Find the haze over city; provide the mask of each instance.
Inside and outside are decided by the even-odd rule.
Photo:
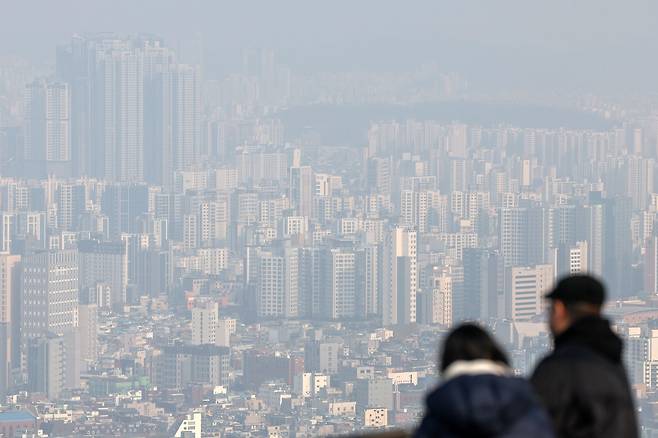
[[[586,274],[601,280],[607,290],[602,312],[624,345],[621,359],[642,437],[658,436],[658,184],[658,3],[650,0],[627,2],[596,0],[539,2],[516,0],[307,2],[139,1],[28,1],[0,3],[0,436],[289,437],[414,433],[427,415],[426,397],[447,380],[439,361],[445,336],[466,320],[479,324],[507,354],[506,373],[524,382],[556,345],[554,302],[545,298],[565,276]]]

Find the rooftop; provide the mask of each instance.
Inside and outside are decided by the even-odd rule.
[[[26,411],[7,411],[3,412],[0,412],[0,422],[28,421],[34,421],[35,419],[34,415]]]

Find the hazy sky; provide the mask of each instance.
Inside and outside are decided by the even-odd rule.
[[[175,48],[179,41],[191,40],[197,32],[203,36],[208,64],[220,67],[232,62],[239,47],[271,47],[280,49],[283,56],[294,65],[305,68],[356,69],[372,68],[405,69],[427,59],[437,61],[447,69],[459,70],[475,81],[488,84],[520,84],[551,87],[650,88],[655,91],[658,74],[658,0],[509,0],[391,1],[385,0],[281,1],[107,0],[0,0],[0,54],[18,54],[39,60],[52,61],[55,43],[66,41],[71,34],[97,31],[150,32],[162,35]]]

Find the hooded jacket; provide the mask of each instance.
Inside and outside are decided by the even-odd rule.
[[[487,360],[454,362],[444,373],[445,382],[426,398],[426,414],[419,428],[414,435],[418,438],[440,437],[451,438],[465,437],[474,438],[482,437],[517,438],[525,437],[540,438],[550,438],[554,437],[550,420],[532,392],[530,384],[522,379],[511,376],[509,368]]]
[[[633,438],[638,436],[635,412],[630,387],[622,361],[622,341],[611,329],[608,321],[598,316],[589,316],[578,320],[562,334],[556,337],[554,351],[539,364],[532,377],[531,381],[553,421],[557,435],[561,437]]]

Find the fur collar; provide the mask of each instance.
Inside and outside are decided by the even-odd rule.
[[[507,365],[486,359],[479,359],[481,360],[465,361],[456,361],[449,365],[443,373],[443,379],[444,381],[463,375],[469,375],[490,374],[504,376],[512,375],[512,371]]]

